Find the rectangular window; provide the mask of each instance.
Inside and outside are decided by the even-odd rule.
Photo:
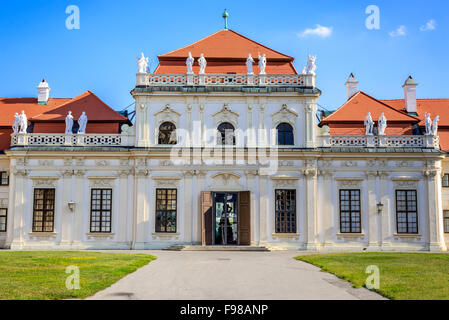
[[[297,233],[296,224],[296,190],[275,190],[275,227],[276,233]]]
[[[112,189],[91,189],[91,199],[90,232],[93,233],[111,233],[112,204]]]
[[[445,233],[449,233],[449,210],[445,210],[443,211],[444,227],[444,231]]]
[[[7,230],[7,209],[3,208],[0,208],[0,232],[6,232]]]
[[[340,227],[341,233],[361,233],[361,213],[360,194],[360,190],[340,190]]]
[[[418,234],[418,226],[417,203],[417,190],[396,190],[396,208],[397,230],[398,234]]]
[[[177,206],[177,189],[156,189],[156,232],[165,233],[176,233]]]
[[[449,187],[449,174],[444,174],[442,178],[442,187]]]
[[[33,218],[33,224],[32,228],[33,232],[54,232],[54,215],[55,193],[55,189],[34,189],[34,195]]]
[[[0,186],[8,186],[9,184],[9,177],[7,172],[2,171],[1,173],[0,171]]]

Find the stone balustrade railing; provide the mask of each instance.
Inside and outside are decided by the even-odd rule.
[[[256,74],[173,74],[158,74],[138,73],[136,83],[137,87],[146,86],[267,86],[292,87],[315,88],[316,84],[316,76],[311,74],[289,75],[280,75],[268,74],[264,75]]]
[[[11,135],[11,147],[18,146],[84,146],[117,147],[121,146],[125,147],[134,145],[135,139],[135,135],[115,134],[74,134],[70,135],[66,134],[50,133],[28,133],[26,134],[18,133]]]
[[[329,135],[320,137],[322,147],[388,147],[411,148],[427,148],[440,149],[439,140],[439,136],[415,135],[395,135],[375,136],[353,135]]]

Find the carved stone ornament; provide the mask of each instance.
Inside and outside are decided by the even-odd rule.
[[[299,177],[283,176],[274,176],[276,177],[271,177],[273,184],[275,188],[296,188],[298,187],[298,183]]]
[[[417,189],[418,187],[418,181],[402,180],[398,180],[396,181],[395,182],[395,187],[398,188],[408,188]]]
[[[212,183],[209,187],[210,190],[215,191],[241,191],[245,188],[239,183],[240,176],[238,174],[232,173],[219,173],[212,176]]]
[[[45,187],[52,188],[56,187],[56,185],[58,178],[56,177],[34,177],[30,178],[33,180],[33,187],[42,188],[47,188]]]
[[[297,112],[293,110],[288,108],[286,104],[283,104],[280,110],[276,112],[271,115],[274,127],[276,127],[281,123],[289,123],[294,129],[296,126],[296,120],[299,116]]]
[[[6,198],[2,198],[1,200],[0,198],[0,207],[3,208],[7,208],[8,206],[8,201],[10,201]]]
[[[109,165],[109,162],[106,160],[98,160],[94,163],[96,163],[96,166],[101,167],[105,167]]]
[[[39,166],[41,166],[46,167],[53,166],[54,162],[53,160],[43,159],[42,159],[38,161]]]
[[[116,177],[88,177],[90,181],[90,185],[91,187],[106,188],[112,188],[114,185],[114,179],[115,181]]]
[[[226,122],[232,123],[231,124],[235,127],[233,128],[238,128],[238,122],[239,114],[229,109],[229,107],[226,103],[221,110],[217,112],[212,115],[216,127],[220,124]]]
[[[338,187],[343,189],[346,188],[361,188],[363,179],[353,178],[350,177],[346,178],[338,178],[336,179],[338,183]]]
[[[159,163],[160,166],[171,166],[173,164],[171,160],[160,160]]]
[[[164,177],[160,176],[155,177],[157,176],[151,178],[154,180],[155,186],[155,187],[160,188],[178,188],[179,186],[179,182],[181,179],[180,177],[166,176]]]
[[[396,164],[397,167],[413,167],[414,165],[413,161],[397,161]]]

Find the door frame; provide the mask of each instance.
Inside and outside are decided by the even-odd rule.
[[[225,191],[212,191],[212,236],[212,245],[217,246],[233,246],[228,244],[224,245],[216,244],[215,241],[216,215],[216,207],[215,196],[218,194],[228,195],[229,194],[236,195],[237,199],[234,210],[236,211],[237,221],[237,244],[238,246],[240,241],[239,238],[240,237],[239,230],[240,217],[239,214],[239,204],[240,194],[239,192]]]

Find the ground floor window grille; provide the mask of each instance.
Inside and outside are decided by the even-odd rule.
[[[111,233],[112,204],[112,189],[91,189],[91,213],[90,228],[90,232],[95,233]]]
[[[6,232],[7,230],[7,209],[3,208],[0,208],[0,232]]]
[[[34,195],[33,218],[33,224],[32,228],[33,232],[54,232],[54,215],[55,193],[55,189],[34,189]]]
[[[177,189],[156,189],[156,232],[165,233],[176,233],[177,206]]]
[[[275,190],[275,225],[276,233],[296,233],[296,190]]]
[[[360,190],[340,190],[340,227],[341,233],[361,233],[361,215],[360,194]]]
[[[397,231],[400,234],[418,234],[418,227],[417,204],[417,190],[396,190],[396,209]]]

